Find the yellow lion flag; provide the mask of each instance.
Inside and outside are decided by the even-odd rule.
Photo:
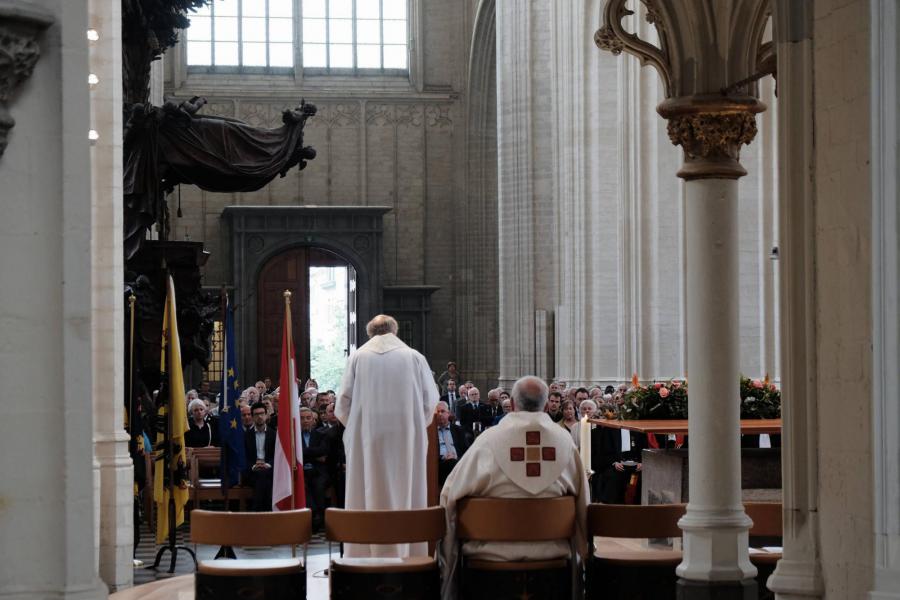
[[[184,523],[184,508],[189,496],[186,474],[186,460],[184,433],[188,429],[185,402],[185,391],[181,361],[173,278],[167,277],[167,292],[163,320],[161,350],[161,387],[157,400],[157,423],[168,423],[167,427],[157,429],[155,444],[155,454],[154,499],[157,511],[156,528],[156,543],[163,543],[168,534],[169,519],[170,475],[173,481],[175,516],[175,528]],[[168,457],[169,447],[173,448],[173,457]]]

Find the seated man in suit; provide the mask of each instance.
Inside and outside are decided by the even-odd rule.
[[[544,411],[548,395],[547,385],[538,377],[526,376],[515,382],[512,394],[513,411],[505,416],[496,427],[492,427],[477,438],[450,474],[443,487],[440,502],[447,512],[447,530],[440,549],[443,579],[441,596],[446,600],[455,597],[455,571],[457,563],[456,514],[457,502],[468,496],[507,498],[550,498],[570,495],[576,497],[576,519],[575,546],[582,557],[587,551],[586,517],[589,494],[584,467],[569,433],[554,423]],[[561,540],[542,543],[466,542],[461,549],[465,556],[482,560],[514,561],[521,560],[550,560],[570,556],[570,542]]]
[[[459,411],[459,417],[460,425],[468,432],[473,432],[477,435],[492,424],[493,418],[490,414],[490,411],[486,404],[480,402],[480,391],[475,386],[468,388],[468,403],[463,405]]]
[[[313,410],[307,407],[300,407],[301,434],[303,442],[303,466],[307,503],[313,514],[313,530],[319,530],[324,523],[325,499],[326,490],[329,484],[328,469],[326,464],[329,447],[328,439],[323,432],[316,429],[316,419]]]
[[[461,427],[451,422],[451,415],[445,402],[439,401],[436,408],[435,415],[439,445],[439,462],[438,469],[439,487],[443,485],[448,476],[459,460],[464,454],[468,447],[467,439]]]
[[[245,441],[246,463],[248,467],[244,474],[244,479],[254,490],[253,510],[260,512],[272,511],[272,467],[274,463],[275,447],[277,435],[275,429],[267,425],[268,415],[266,407],[262,402],[258,401],[251,406],[251,411],[254,427],[245,433]]]

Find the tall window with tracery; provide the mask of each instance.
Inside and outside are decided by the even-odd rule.
[[[302,0],[302,10],[303,68],[324,69],[334,72],[348,71],[361,72],[408,71],[408,51],[407,0]]]
[[[239,68],[293,67],[294,63],[294,25],[293,0],[213,0],[209,5],[196,11],[190,18],[190,26],[187,31],[187,62],[189,66]]]

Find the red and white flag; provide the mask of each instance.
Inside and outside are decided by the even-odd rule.
[[[302,435],[299,414],[299,398],[296,377],[296,365],[292,335],[290,303],[286,296],[278,406],[279,419],[277,431],[278,437],[275,450],[272,497],[273,511],[306,508],[304,483]]]

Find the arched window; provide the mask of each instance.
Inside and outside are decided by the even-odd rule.
[[[297,60],[305,71],[312,74],[407,74],[409,70],[409,35],[408,0],[213,0],[210,4],[190,16],[191,25],[186,33],[186,55],[188,67],[193,70],[231,72],[235,71],[286,70],[293,68]]]

